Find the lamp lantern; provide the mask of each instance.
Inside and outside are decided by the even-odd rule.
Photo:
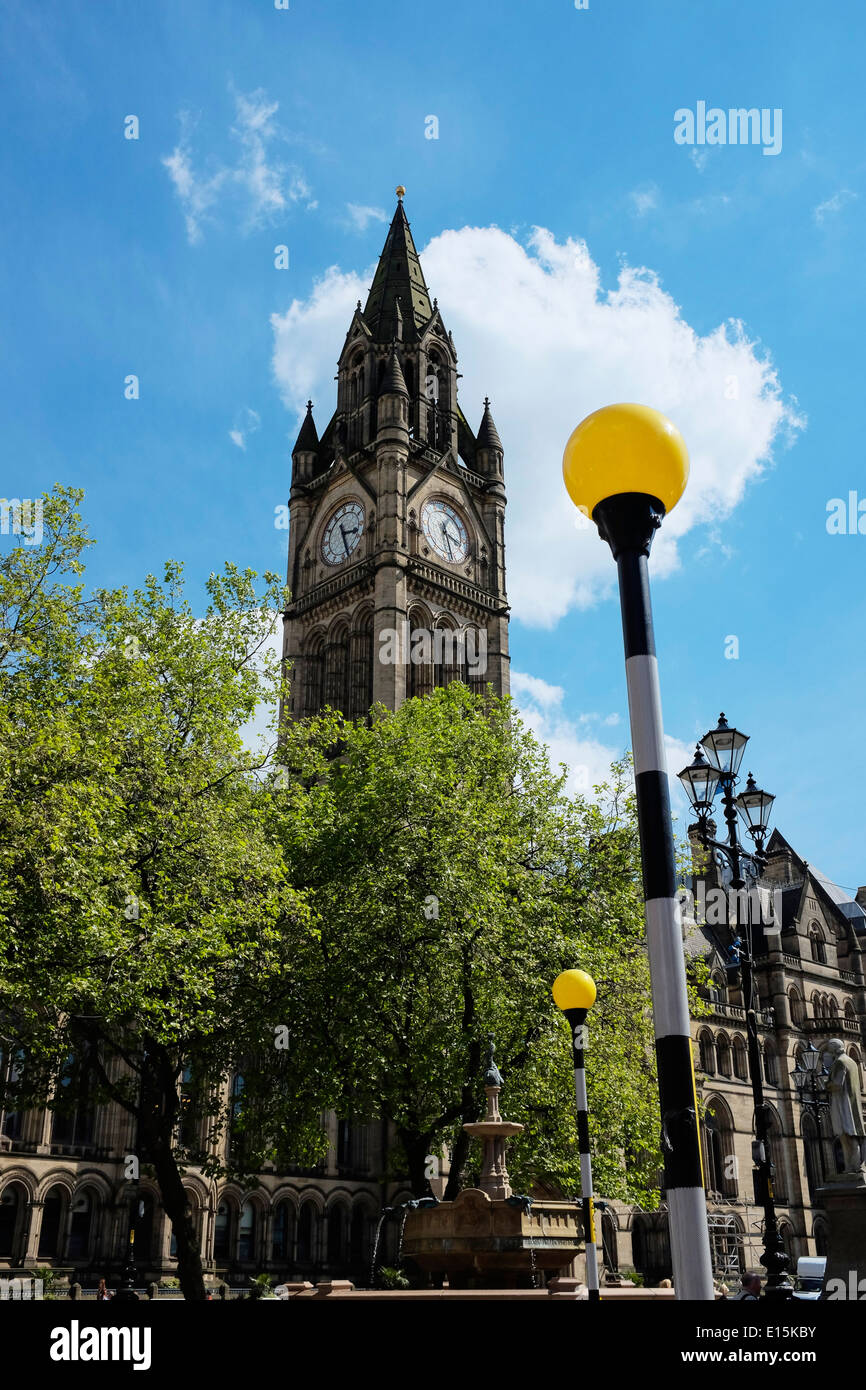
[[[749,736],[736,729],[728,726],[724,713],[721,713],[716,728],[708,732],[700,741],[702,746],[711,762],[724,777],[736,777]]]

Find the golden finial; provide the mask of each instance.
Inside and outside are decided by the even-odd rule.
[[[406,189],[402,184],[397,186],[396,190],[396,194],[401,201],[405,195]]]

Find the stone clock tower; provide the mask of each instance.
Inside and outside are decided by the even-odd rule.
[[[292,597],[284,617],[284,660],[290,671],[292,718],[308,717],[329,704],[351,717],[364,716],[375,701],[395,710],[404,700],[459,678],[479,692],[490,685],[498,696],[509,692],[508,617],[505,583],[503,448],[486,399],[477,436],[470,428],[457,401],[457,354],[435,299],[431,302],[405,212],[402,190],[364,309],[359,300],[338,361],[337,408],[320,438],[310,402],[292,456],[288,582]]]

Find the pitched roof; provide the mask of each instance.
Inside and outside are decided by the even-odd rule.
[[[767,848],[771,852],[780,848],[789,850],[799,871],[804,877],[808,875],[829,900],[830,904],[844,917],[850,921],[857,933],[866,933],[866,911],[849,893],[834,882],[813,864],[802,859],[778,829],[774,829]]]
[[[485,398],[483,415],[477,438],[477,448],[493,448],[503,453],[503,446],[490,410],[489,399]]]
[[[408,391],[398,355],[395,347],[393,346],[380,389],[380,395],[391,393],[400,393],[408,396]]]
[[[398,312],[398,298],[404,339],[411,340],[418,338],[418,330],[426,324],[433,311],[428,291],[401,198],[398,202],[366,302],[363,317],[374,339],[379,341],[390,340],[395,334]]]
[[[319,440],[312,412],[312,402],[308,399],[307,406],[307,413],[303,422],[297,439],[292,451],[293,455],[303,451],[317,452],[319,448]]]

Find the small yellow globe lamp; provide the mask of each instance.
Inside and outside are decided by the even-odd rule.
[[[595,982],[585,971],[578,969],[570,969],[559,974],[552,987],[554,1002],[561,1011],[567,1014],[573,1010],[588,1011],[594,1004],[597,992]]]
[[[586,1015],[596,1000],[596,984],[590,975],[581,969],[570,969],[560,973],[552,985],[552,992],[555,1004],[565,1015],[572,1029],[572,1048],[581,1178],[581,1202],[584,1224],[586,1277],[589,1301],[599,1301],[599,1285],[587,1093],[585,1070],[585,1052],[587,1041]]]
[[[563,476],[568,493],[575,505],[588,516],[592,516],[598,504],[617,494],[642,494],[657,498],[666,513],[673,508],[683,493],[689,474],[689,459],[685,441],[676,426],[660,412],[648,406],[627,403],[606,406],[587,416],[573,431],[565,447],[563,458]]]

